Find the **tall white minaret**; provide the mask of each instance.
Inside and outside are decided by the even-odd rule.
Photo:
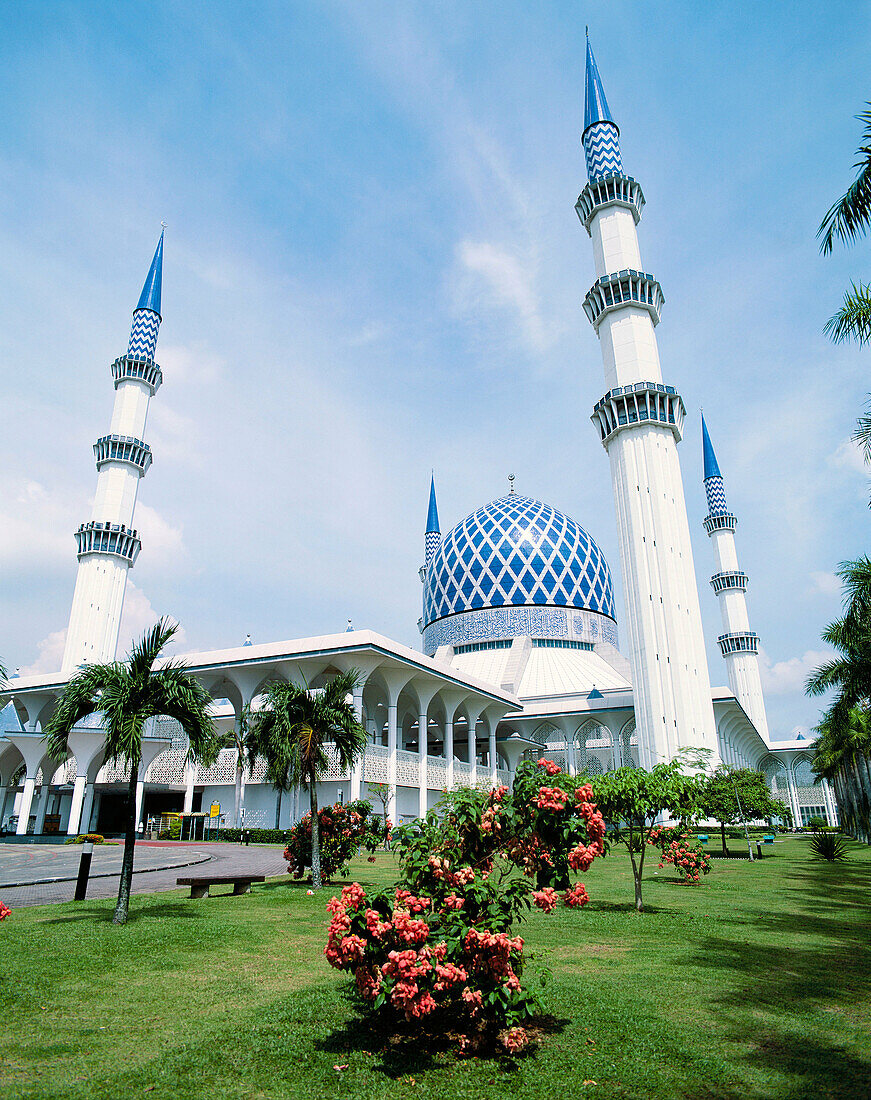
[[[641,766],[648,767],[671,759],[680,748],[699,747],[711,751],[713,764],[718,762],[717,739],[683,487],[677,452],[685,415],[684,403],[674,387],[663,384],[654,329],[665,301],[658,281],[643,270],[636,229],[645,200],[638,182],[624,173],[619,143],[619,131],[611,115],[590,45],[587,41],[585,124],[582,138],[589,181],[575,207],[593,242],[597,279],[585,297],[584,310],[600,340],[607,393],[596,403],[592,417],[611,462],[626,607],[626,626]]]
[[[433,473],[431,477],[431,482],[425,536],[425,558],[424,563],[419,570],[420,581],[425,585],[427,572],[433,557],[441,542],[441,537]],[[423,634],[424,624],[424,617],[418,619],[418,628]],[[424,615],[427,608],[424,606]]]
[[[730,687],[763,738],[768,739],[768,725],[758,663],[758,635],[750,630],[746,598],[748,575],[739,569],[734,536],[737,520],[728,510],[722,477],[705,421],[702,415],[704,482],[708,506],[704,527],[712,541],[716,568],[711,584],[719,599],[724,633],[718,639],[721,652],[726,662]]]
[[[116,392],[109,434],[98,439],[94,445],[98,479],[91,519],[75,531],[79,562],[61,672],[69,674],[82,664],[115,660],[128,572],[135,562],[142,544],[132,524],[139,482],[153,461],[150,447],[143,441],[150,399],[162,383],[162,373],[154,358],[160,322],[163,246],[164,235],[162,231],[134,317],[126,355],[114,361],[111,368]]]

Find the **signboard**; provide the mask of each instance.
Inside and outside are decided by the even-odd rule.
[[[210,817],[213,818],[220,816],[220,803],[216,802],[212,802],[210,809]]]

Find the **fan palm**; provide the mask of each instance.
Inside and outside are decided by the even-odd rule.
[[[178,630],[178,625],[163,618],[133,646],[127,663],[84,665],[68,683],[44,732],[50,755],[59,761],[67,757],[69,733],[84,716],[95,711],[102,712],[106,737],[105,753],[108,762],[126,762],[130,768],[126,830],[120,885],[113,923],[124,924],[127,920],[133,869],[136,822],[136,790],[141,760],[144,728],[149,717],[166,716],[178,721],[189,740],[188,759],[211,763],[216,757],[218,744],[209,711],[212,700],[205,688],[189,674],[181,663],[169,661],[156,671],[154,665],[162,651]]]
[[[269,685],[264,694],[264,704],[255,717],[256,732],[251,751],[266,760],[268,779],[281,790],[298,783],[309,787],[312,833],[312,882],[314,890],[322,887],[320,861],[317,783],[329,769],[331,750],[342,772],[350,770],[365,749],[366,731],[359,721],[348,697],[355,689],[360,679],[357,669],[353,669],[335,677],[324,689],[311,690],[294,683],[275,682]]]

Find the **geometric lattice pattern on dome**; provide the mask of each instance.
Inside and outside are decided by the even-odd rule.
[[[467,517],[443,538],[428,568],[424,590],[424,625],[447,616],[475,609],[514,606],[553,606],[586,609],[615,618],[612,582],[608,564],[593,539],[570,518],[539,501],[516,493],[497,499]]]

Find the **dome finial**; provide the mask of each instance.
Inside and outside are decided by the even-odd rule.
[[[509,495],[513,495],[517,492],[514,485],[515,479],[515,474],[510,472],[508,476],[509,486]]]

